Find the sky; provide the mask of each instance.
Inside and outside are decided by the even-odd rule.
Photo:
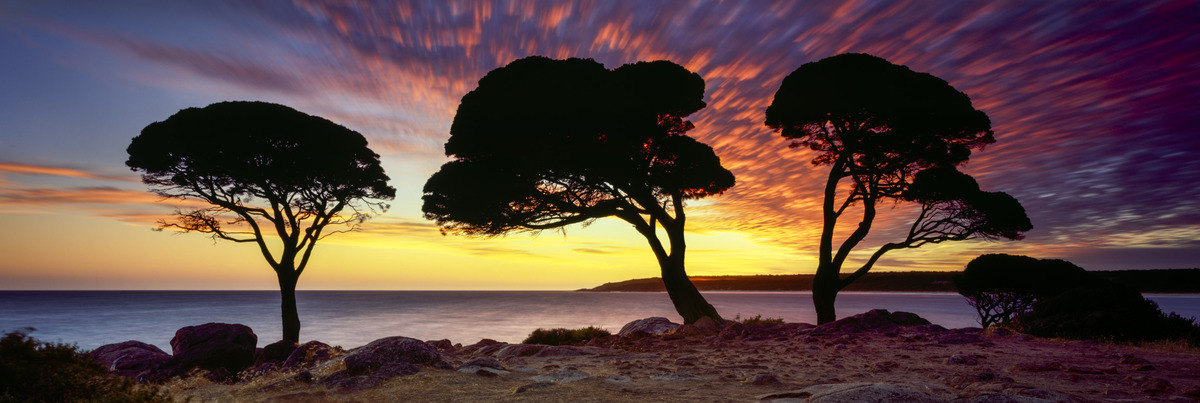
[[[689,134],[713,147],[738,184],[722,195],[689,203],[687,271],[692,275],[813,273],[820,225],[820,193],[827,167],[813,167],[811,151],[795,149],[763,124],[765,110],[783,78],[804,63],[847,52],[869,53],[946,80],[991,117],[997,142],[974,154],[962,170],[976,178],[984,190],[1009,192],[1023,204],[1035,226],[1022,241],[964,241],[889,252],[874,271],[958,270],[981,253],[1007,253],[1068,260],[1091,270],[1187,268],[1200,264],[1200,19],[1200,1],[613,1],[431,1],[427,2],[225,1],[134,1],[84,2],[1,0],[0,5],[0,258],[0,289],[275,289],[275,276],[254,246],[214,241],[204,235],[153,231],[155,220],[169,217],[174,207],[151,193],[124,164],[128,143],[141,129],[182,109],[230,100],[258,100],[284,104],[360,131],[380,158],[398,194],[387,213],[369,220],[359,232],[328,237],[318,245],[299,289],[575,289],[659,274],[647,242],[628,225],[614,218],[556,231],[491,238],[445,236],[420,213],[421,187],[447,158],[442,150],[459,101],[488,71],[528,55],[591,58],[610,68],[639,61],[669,59],[704,77],[707,107],[689,117],[697,127]],[[859,262],[880,245],[900,239],[915,213],[909,205],[886,206],[856,258]]]

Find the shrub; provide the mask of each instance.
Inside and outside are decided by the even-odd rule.
[[[1031,257],[1001,254],[989,254],[978,257],[970,262],[961,274],[955,277],[954,282],[958,291],[977,312],[980,324],[984,327],[1007,323],[1018,315],[1030,310],[1038,300],[1051,297],[1078,286],[1097,283],[1102,280],[1087,273],[1084,269],[1063,260],[1037,259]]]
[[[170,398],[162,394],[154,387],[134,384],[131,380],[110,375],[88,355],[80,352],[74,346],[56,343],[44,343],[31,338],[23,331],[7,332],[0,341],[0,402],[55,401],[106,402],[171,402]]]
[[[1133,288],[1111,283],[1079,287],[1036,303],[1031,311],[1020,315],[1014,321],[1016,328],[1025,333],[1043,337],[1058,337],[1074,339],[1097,339],[1120,342],[1134,342],[1168,340],[1186,340],[1194,345],[1200,343],[1200,330],[1193,319],[1183,318],[1176,314],[1164,314],[1154,302],[1145,298]]]
[[[742,320],[739,315],[734,318],[734,322],[739,322],[745,325],[771,324],[782,323],[785,321],[781,318],[764,318],[760,315],[756,315],[755,317],[743,319]]]
[[[568,344],[578,344],[596,338],[611,336],[611,333],[603,329],[590,326],[586,328],[576,329],[554,328],[556,329],[545,329],[539,328],[533,331],[522,343],[527,344],[559,345]]]

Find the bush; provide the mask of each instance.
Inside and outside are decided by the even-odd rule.
[[[1185,340],[1194,345],[1200,345],[1200,330],[1193,319],[1183,318],[1176,314],[1164,314],[1154,302],[1145,298],[1133,288],[1111,283],[1079,287],[1036,303],[1031,311],[1020,315],[1014,321],[1015,327],[1022,332],[1042,337],[1059,337],[1073,339],[1097,339],[1120,342],[1134,342],[1168,340]]]
[[[756,315],[755,317],[743,319],[741,319],[739,315],[734,318],[735,323],[736,322],[742,323],[744,325],[772,324],[782,323],[785,321],[781,318],[764,318],[760,315]]]
[[[1084,269],[1063,260],[1037,259],[1031,257],[1001,254],[989,254],[974,258],[954,280],[956,289],[978,313],[980,324],[984,327],[1007,323],[1020,314],[1029,311],[1038,300],[1046,299],[1078,286],[1104,281],[1088,273]]]
[[[540,328],[533,331],[522,343],[527,344],[559,345],[570,344],[578,344],[596,338],[611,336],[611,333],[603,329],[590,326],[586,328],[574,329],[557,328],[548,330]]]
[[[77,351],[76,347],[64,344],[39,342],[22,331],[13,331],[5,334],[0,341],[0,402],[62,401],[83,402],[171,402],[169,398],[153,387],[134,384],[131,380],[110,375],[88,355]]]

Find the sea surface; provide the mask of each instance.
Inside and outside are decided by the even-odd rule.
[[[615,333],[628,321],[658,315],[681,323],[666,294],[653,292],[606,293],[555,291],[297,291],[298,307],[302,323],[301,338],[352,348],[383,337],[406,336],[424,340],[448,339],[456,343],[471,344],[485,338],[518,344],[535,328],[574,328],[597,326]],[[178,328],[212,322],[239,323],[253,328],[260,347],[281,339],[280,299],[278,291],[0,291],[0,331],[8,332],[29,327],[37,329],[28,334],[39,340],[72,344],[88,350],[107,344],[137,339],[171,352],[169,342]],[[914,313],[948,328],[978,326],[975,312],[958,293],[950,293],[841,292],[836,303],[838,318],[877,308]],[[726,319],[755,317],[781,318],[788,322],[816,323],[810,292],[704,292],[705,296]],[[1200,294],[1146,294],[1166,312],[1176,312],[1185,317],[1200,317]]]

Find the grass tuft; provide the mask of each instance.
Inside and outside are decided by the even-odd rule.
[[[73,345],[40,342],[28,336],[27,332],[35,329],[30,328],[25,331],[8,332],[0,340],[0,402],[62,401],[83,402],[171,402],[170,398],[153,386],[139,385],[128,379],[111,375],[89,355],[82,353]]]
[[[586,328],[576,329],[554,328],[556,329],[545,329],[539,328],[533,331],[522,343],[525,344],[560,345],[569,344],[578,344],[596,338],[611,336],[611,333],[606,330],[590,326]]]

